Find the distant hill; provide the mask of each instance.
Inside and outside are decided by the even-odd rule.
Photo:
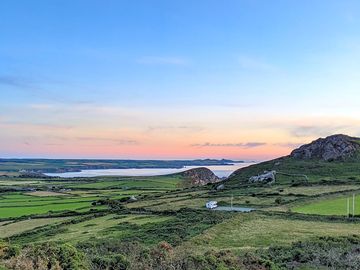
[[[282,157],[272,160],[253,165],[248,167],[239,169],[229,176],[226,186],[228,188],[232,188],[240,186],[245,183],[250,184],[249,177],[260,175],[267,171],[276,171],[276,184],[292,184],[296,185],[300,184],[323,183],[331,183],[336,184],[349,182],[356,183],[360,183],[360,138],[353,137],[345,135],[339,134],[324,138],[320,138],[308,144],[306,144],[296,149],[288,156]]]
[[[42,173],[53,173],[76,172],[83,170],[96,169],[132,169],[167,168],[183,168],[186,166],[203,166],[226,165],[231,165],[235,163],[241,163],[245,161],[235,161],[227,159],[207,159],[185,160],[121,160],[87,159],[0,159],[0,172],[18,172],[22,170],[31,172]]]
[[[320,159],[326,161],[347,160],[353,158],[357,158],[359,153],[360,147],[360,138],[352,137],[341,134],[334,135],[324,138],[320,138],[308,144],[304,145],[293,151],[290,156],[297,159]]]
[[[188,186],[198,186],[205,185],[209,183],[215,183],[221,180],[209,169],[204,167],[199,167],[201,168],[196,168],[192,169],[179,173],[181,176],[185,178],[185,185]]]

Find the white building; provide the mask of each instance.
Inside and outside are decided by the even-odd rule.
[[[217,201],[210,201],[206,203],[206,208],[211,209],[218,207],[217,206]]]

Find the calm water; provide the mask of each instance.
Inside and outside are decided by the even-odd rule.
[[[110,169],[88,170],[83,170],[80,172],[55,173],[47,173],[46,175],[50,176],[54,176],[66,178],[79,177],[85,177],[108,176],[148,176],[163,175],[181,172],[190,169],[200,167],[206,167],[213,171],[218,177],[227,177],[234,171],[240,168],[247,167],[256,163],[236,163],[232,165],[222,166],[189,166],[179,169],[166,169],[162,168],[144,169]]]

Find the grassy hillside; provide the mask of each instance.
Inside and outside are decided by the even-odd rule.
[[[268,171],[274,170],[278,172],[276,184],[306,184],[306,179],[301,175],[306,175],[310,184],[315,183],[350,183],[348,182],[356,183],[360,183],[360,161],[353,161],[355,160],[344,162],[338,161],[330,162],[319,160],[302,160],[288,157],[281,158],[253,165],[249,167],[238,170],[231,175],[228,181],[228,186],[235,187],[248,182],[249,177],[260,174],[267,170]],[[285,174],[296,174],[300,176],[290,176]]]

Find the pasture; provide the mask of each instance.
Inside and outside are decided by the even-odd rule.
[[[128,224],[129,226],[133,226],[145,224],[150,223],[157,223],[165,221],[170,219],[170,217],[162,217],[150,215],[117,215],[112,214],[96,218],[75,224],[71,224],[65,227],[63,233],[40,240],[42,241],[47,240],[52,240],[64,242],[76,242],[91,239],[111,238],[115,237],[118,238],[122,236],[127,232],[123,231],[115,230],[113,228],[118,225],[123,224]]]
[[[292,211],[307,214],[330,215],[334,215],[347,216],[347,201],[349,197],[349,208],[351,215],[353,212],[353,205],[352,194],[347,194],[349,195],[335,198],[326,198],[303,204],[292,208]],[[357,192],[355,199],[355,215],[360,215],[360,194]]]
[[[10,222],[3,222],[0,226],[0,234],[1,238],[5,238],[21,233],[25,231],[30,231],[36,228],[46,225],[60,223],[70,218],[68,217],[63,217],[59,218],[49,218],[29,219],[20,221]]]
[[[312,220],[309,221],[305,220],[289,219],[285,217],[273,216],[268,216],[252,213],[246,213],[242,214],[238,214],[232,218],[221,223],[211,228],[202,234],[194,238],[190,241],[190,245],[195,246],[199,249],[206,250],[215,248],[219,250],[228,249],[240,251],[244,250],[262,248],[267,248],[274,245],[289,245],[296,241],[302,241],[321,236],[345,236],[355,234],[360,235],[359,225],[350,223],[318,221]]]

